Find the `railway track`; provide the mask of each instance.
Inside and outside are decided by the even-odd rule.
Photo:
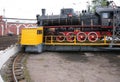
[[[24,54],[19,54],[21,55],[16,56],[13,62],[12,68],[13,78],[14,82],[18,82],[25,79],[23,73],[24,75],[23,71],[23,67],[21,63],[21,61],[23,57]]]
[[[7,82],[26,82],[24,74],[23,66],[24,67],[22,63],[23,57],[26,56],[22,53],[18,53],[18,54],[10,58],[10,62],[8,66],[7,75],[7,79],[8,77]]]

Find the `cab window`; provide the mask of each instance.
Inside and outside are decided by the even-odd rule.
[[[37,34],[42,34],[42,30],[37,30]]]
[[[102,13],[102,18],[109,18],[110,14],[108,13]]]

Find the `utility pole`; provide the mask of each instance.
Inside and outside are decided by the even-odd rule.
[[[7,25],[7,19],[4,20],[5,24],[4,22],[5,26],[4,24],[4,31],[6,35],[7,31],[6,33]],[[7,17],[6,16],[6,11],[4,7],[3,12],[3,18]]]
[[[3,9],[3,16],[5,19],[5,9]]]

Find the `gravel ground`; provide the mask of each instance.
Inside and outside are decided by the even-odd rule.
[[[12,45],[18,42],[18,36],[14,35],[12,36],[0,36],[0,50],[4,50],[5,49],[11,45]]]
[[[82,52],[44,52],[40,54],[28,54],[29,56],[27,62],[27,67],[30,74],[30,76],[32,80],[32,82],[120,82],[120,53],[118,52]]]

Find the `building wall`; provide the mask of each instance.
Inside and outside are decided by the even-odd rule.
[[[2,28],[0,26],[0,35],[2,35]]]
[[[11,22],[3,21],[2,17],[0,15],[0,36],[6,35],[10,33],[17,35],[19,35],[21,32],[22,28],[31,27],[36,26],[36,24],[32,23],[23,23]]]

